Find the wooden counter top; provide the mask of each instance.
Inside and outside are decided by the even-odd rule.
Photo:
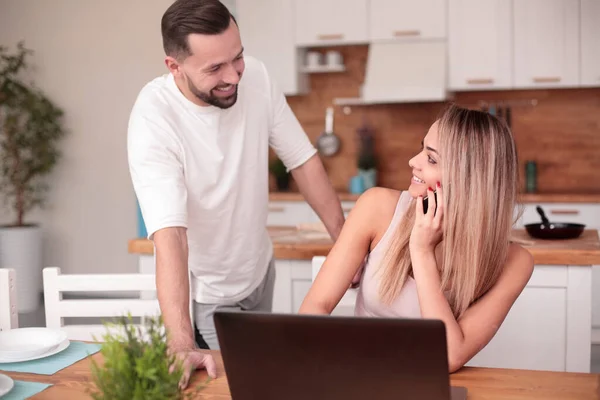
[[[519,196],[519,201],[524,204],[535,203],[600,203],[600,193],[583,193],[579,194],[557,193],[524,193]],[[297,192],[271,192],[269,195],[269,201],[305,201],[302,195]],[[339,201],[356,201],[360,195],[343,192],[338,192]]]
[[[514,230],[513,238],[530,251],[534,258],[536,264],[559,265],[600,265],[600,242],[597,230],[586,230],[578,239],[564,240],[547,240],[533,239],[523,230]],[[269,227],[269,232],[273,241],[275,258],[281,259],[309,260],[314,256],[327,256],[332,246],[332,242],[328,235],[320,232],[306,231],[299,231],[295,228],[281,227]],[[152,241],[144,239],[131,239],[128,244],[129,253],[153,255],[154,250]]]
[[[572,400],[600,400],[600,374],[573,373],[466,367],[450,376],[450,385],[467,387],[469,400]],[[102,354],[96,353],[50,376],[27,373],[2,372],[16,380],[50,383],[54,385],[32,397],[33,400],[75,400],[92,399],[87,392],[91,387],[91,358],[95,359],[98,363],[102,363]],[[217,378],[209,382],[200,392],[200,397],[204,399],[232,400],[220,352],[212,351],[217,364]],[[193,375],[188,391],[194,390],[195,386],[207,380],[206,370],[196,370]]]

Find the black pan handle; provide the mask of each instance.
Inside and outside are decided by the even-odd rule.
[[[538,213],[541,217],[543,225],[549,226],[550,224],[550,223],[543,210],[540,206],[537,206],[536,209]]]

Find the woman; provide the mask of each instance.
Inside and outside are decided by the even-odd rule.
[[[404,192],[382,188],[371,188],[360,197],[301,306],[300,313],[329,314],[336,307],[367,255],[354,314],[361,316],[440,319],[446,327],[449,367],[450,373],[458,370],[485,346],[493,337],[533,272],[533,259],[529,252],[510,241],[517,195],[518,168],[515,144],[508,128],[503,122],[487,113],[450,106],[432,126],[422,142],[422,151],[409,161],[413,174],[408,190]],[[423,200],[426,196],[429,205],[424,213]]]

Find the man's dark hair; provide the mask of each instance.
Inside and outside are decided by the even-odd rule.
[[[235,20],[225,5],[218,0],[176,0],[166,11],[163,16],[161,22],[161,27],[163,42],[163,47],[166,54],[179,60],[191,55],[188,39],[188,34],[196,34],[215,35],[224,32],[229,26],[231,19]]]

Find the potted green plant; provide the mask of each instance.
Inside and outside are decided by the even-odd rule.
[[[274,158],[270,163],[269,169],[271,173],[272,173],[276,180],[276,184],[279,191],[285,191],[289,190],[291,176],[284,164],[279,158]]]
[[[15,52],[11,52],[5,47],[0,47],[0,192],[4,198],[4,205],[9,207],[15,215],[12,223],[0,227],[0,266],[10,266],[16,269],[18,275],[24,278],[19,280],[18,301],[20,312],[32,311],[38,308],[42,285],[41,270],[42,237],[39,224],[26,222],[26,215],[36,207],[43,205],[47,188],[44,179],[53,169],[59,158],[58,141],[65,133],[62,124],[63,111],[31,83],[25,82],[22,77],[28,67],[28,57],[32,52],[19,42]]]
[[[106,322],[107,331],[102,338],[103,343],[100,352],[103,356],[102,363],[98,363],[92,358],[91,364],[92,384],[88,391],[91,397],[95,400],[167,400],[194,398],[206,385],[210,378],[186,392],[182,390],[179,384],[184,371],[182,363],[177,360],[175,356],[168,351],[167,340],[167,332],[161,316],[144,318],[142,327],[134,325],[131,315],[118,317],[116,322]]]
[[[364,184],[364,190],[368,189],[377,185],[377,159],[374,148],[374,132],[365,122],[362,127],[358,129],[359,150],[357,162],[358,175],[362,177]]]

